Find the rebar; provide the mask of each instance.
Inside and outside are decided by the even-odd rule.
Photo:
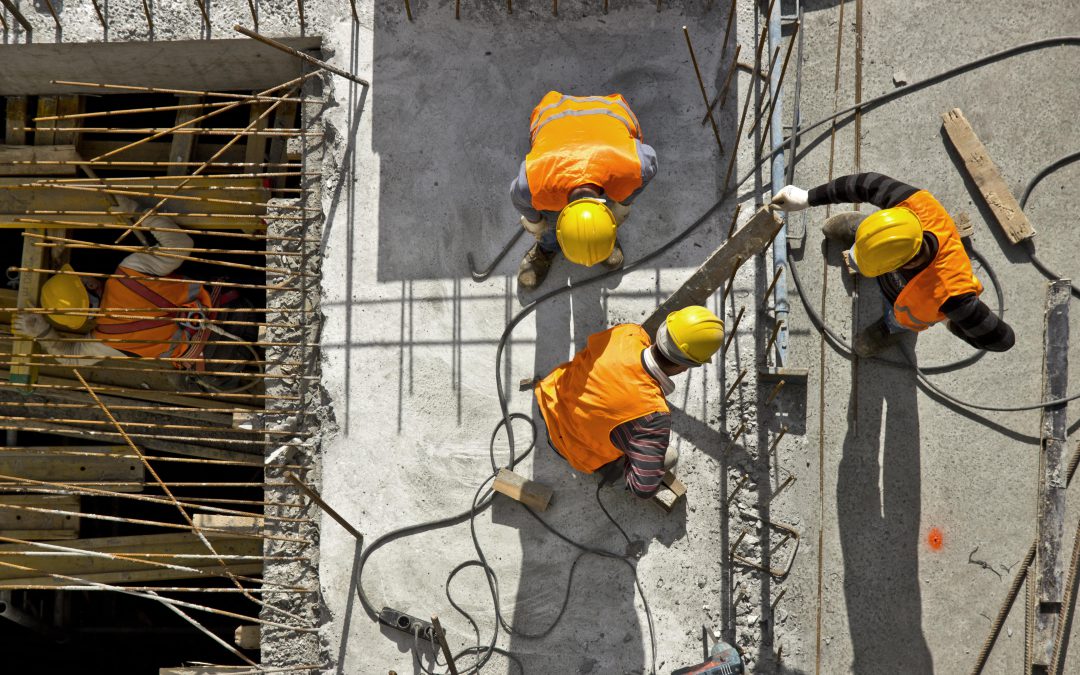
[[[779,91],[782,86],[792,51],[800,25],[796,21],[794,32],[790,38],[783,63],[776,86],[776,91]],[[767,119],[765,126],[762,133],[762,141],[758,151],[760,154],[764,147],[765,138],[767,138],[772,120],[773,112],[777,99],[771,99],[769,105]]]
[[[140,190],[133,190],[104,186],[45,183],[32,182],[23,185],[11,186],[5,186],[5,190],[32,189],[39,189],[43,188],[52,189],[100,193],[108,195],[122,195],[132,197],[140,197],[163,198],[168,200],[187,201],[244,206],[254,206],[266,208],[265,202],[242,200],[227,199],[197,195],[185,195],[177,193],[162,194]],[[297,211],[318,212],[319,209],[303,207],[299,205],[282,204],[274,207],[282,210]],[[126,215],[126,212],[116,211],[110,211],[114,215]],[[254,216],[264,214],[238,214]]]
[[[741,307],[738,312],[732,324],[731,328],[728,332],[728,336],[723,346],[723,352],[726,352],[734,338],[744,313],[745,307]]]
[[[710,108],[708,96],[692,44],[687,27],[684,25],[682,28],[695,73],[706,110],[713,130],[720,154],[724,153],[723,145],[720,137],[719,130]],[[658,1],[658,12],[659,10],[659,0]]]
[[[259,34],[237,24],[233,26],[234,30],[262,43],[296,57],[316,67],[338,75],[365,87],[370,87],[370,82],[353,74],[338,68],[282,43]],[[405,0],[410,22],[412,18],[409,0]]]
[[[200,284],[205,287],[211,287],[249,289],[276,291],[299,291],[298,287],[278,285],[252,284],[204,280],[199,280]],[[92,277],[100,279],[108,279],[113,278],[117,279],[152,280],[167,283],[190,283],[191,279],[179,279],[167,277],[137,276],[114,274],[103,274],[91,272],[82,272],[73,270],[64,273],[71,275]],[[32,272],[50,274],[55,274],[57,270],[51,269],[28,267],[11,267],[7,270],[12,273],[21,272]]]
[[[771,295],[773,290],[781,275],[784,271],[784,266],[779,266],[776,270],[772,279],[763,296],[762,306],[767,305],[768,299]]]
[[[178,607],[167,603],[162,603],[163,606],[179,616],[188,623],[236,656],[245,663],[258,669],[259,665],[237,649],[234,645],[230,644]],[[138,588],[154,598],[159,598],[157,591],[152,589],[148,590]]]
[[[786,384],[785,380],[781,379],[773,388],[770,393],[767,397],[765,401],[765,405],[771,404],[772,402],[780,392]]]
[[[722,108],[726,99],[737,65],[737,58],[741,50],[741,45],[737,45],[734,57],[733,57],[723,84],[717,96],[707,108],[706,115],[702,117],[701,125],[705,125],[712,116],[714,108],[718,105]]]
[[[1064,589],[1065,596],[1061,605],[1057,619],[1056,633],[1049,672],[1050,675],[1059,675],[1063,672],[1062,665],[1067,650],[1065,643],[1068,638],[1066,627],[1071,621],[1076,599],[1076,581],[1078,569],[1080,565],[1080,521],[1078,521],[1077,531],[1074,537],[1073,548]]]
[[[19,10],[12,0],[0,0],[0,4],[3,4],[21,26],[22,25],[27,34],[31,34],[33,31],[33,27]]]
[[[747,369],[743,368],[740,372],[736,379],[728,389],[725,395],[724,400],[726,402],[730,399],[731,395],[742,381],[747,373]]]
[[[757,111],[754,121],[751,127],[747,132],[745,137],[750,139],[758,128],[763,118],[765,118],[766,108],[763,108]],[[775,65],[775,62],[779,55],[780,48],[778,45],[773,51],[772,57],[770,58],[769,67],[770,73]]]
[[[152,13],[149,4],[148,0],[142,0],[142,4],[144,12],[145,17],[148,24],[149,31],[153,34],[154,28],[152,17]]]
[[[300,397],[294,396],[271,396],[263,394],[213,392],[192,391],[181,393],[185,398],[226,398],[259,399],[273,398],[278,401],[300,401]],[[97,385],[97,391],[111,393],[137,398],[141,395],[145,395],[147,391],[114,385]],[[74,391],[82,391],[81,387],[74,385],[46,384],[37,381],[33,386],[34,389],[47,389]],[[25,385],[17,383],[12,383],[5,380],[0,380],[0,388],[5,387],[17,389],[21,392],[25,393]]]
[[[414,21],[409,0],[404,0],[405,9],[406,9],[407,18],[410,22]]]
[[[62,26],[59,17],[53,4],[51,0],[44,0],[47,7],[54,21],[56,28],[58,31],[62,30]]]
[[[740,480],[727,498],[726,503],[727,506],[730,506],[739,492],[743,487],[749,478],[749,474],[744,473]]]
[[[722,456],[726,456],[734,446],[737,441],[746,430],[746,422],[741,422],[735,433],[734,433],[722,452]]]
[[[206,26],[208,29],[211,25],[211,21],[205,1],[206,0],[195,0],[199,8]]]
[[[177,435],[142,433],[133,433],[129,436],[141,439],[176,441],[190,443],[192,439],[189,435]],[[57,426],[36,427],[35,426],[0,424],[0,429],[7,430],[57,434]],[[259,446],[264,448],[272,442],[264,440],[228,439],[216,439],[216,443],[239,445]],[[80,435],[93,438],[98,437],[112,437],[121,436],[118,432],[98,431],[91,429],[78,429]],[[287,443],[273,442],[274,447],[309,447],[304,443]],[[233,485],[258,487],[262,484],[243,483]],[[201,484],[210,487],[224,486],[224,484]],[[20,388],[25,389],[26,385],[20,384]],[[76,430],[71,428],[59,427],[63,429]]]
[[[322,103],[316,99],[280,97],[268,96],[264,94],[241,94],[203,90],[196,90],[176,89],[135,85],[127,85],[59,80],[50,80],[51,84],[84,88],[100,88],[163,94],[238,99],[244,102],[271,102],[280,100],[286,102],[309,103]]]
[[[284,475],[310,498],[323,510],[335,520],[340,525],[356,538],[358,542],[363,542],[363,535],[350,523],[335,510],[326,503],[315,489],[304,483],[291,471],[286,471]]]
[[[774,452],[778,445],[781,439],[785,436],[789,429],[788,425],[782,425],[780,431],[770,446],[768,452],[770,455]]]
[[[183,430],[221,433],[223,429],[217,426],[174,424],[164,424],[156,422],[141,422],[125,421],[124,424],[128,427],[137,427],[155,430]],[[282,436],[289,437],[310,435],[311,432],[302,431],[249,429],[231,428],[228,433],[245,434],[252,434],[262,436]],[[100,426],[108,426],[109,422],[102,420],[94,420],[75,418],[48,417],[48,422],[55,424]],[[12,416],[0,415],[0,421],[37,421],[41,418],[22,416]],[[44,364],[33,363],[40,366]]]
[[[91,0],[94,10],[103,28],[107,28],[107,23],[104,16],[99,4],[99,0]]]
[[[771,350],[777,338],[779,331],[783,324],[783,320],[779,320],[775,322],[775,323],[771,334],[766,346],[765,351],[767,353]]]
[[[312,240],[301,237],[292,237],[280,235],[269,235],[240,232],[234,232],[214,230],[195,230],[179,227],[142,226],[141,230],[145,232],[178,232],[190,234],[194,232],[200,235],[229,238],[239,238],[252,241],[271,241],[309,243],[317,243]],[[126,225],[103,223],[64,223],[53,221],[44,221],[43,224],[54,225],[64,225],[69,228],[94,229],[123,229]],[[280,255],[284,252],[265,252],[264,255]]]
[[[721,301],[722,305],[726,300],[732,289],[734,282],[734,280],[739,268],[744,261],[742,256],[737,256],[734,263],[733,268],[725,285],[722,294]]]

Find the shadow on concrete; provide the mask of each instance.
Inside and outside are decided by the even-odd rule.
[[[336,659],[337,667],[337,675],[347,675],[345,668],[345,663],[352,619],[353,610],[358,591],[357,582],[357,572],[362,551],[363,542],[358,539],[355,543],[353,560],[351,568],[347,603],[343,614],[341,635]]]
[[[918,573],[921,495],[919,417],[914,373],[864,363],[857,370],[849,410],[853,410],[858,397],[858,412],[850,414],[838,473],[836,498],[844,571],[844,591],[853,652],[852,672],[864,673],[932,673],[933,664],[922,629],[921,592]]]

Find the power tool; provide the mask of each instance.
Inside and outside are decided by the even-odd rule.
[[[673,671],[671,675],[742,675],[745,670],[740,654],[736,648],[723,641],[716,640],[703,663]],[[712,632],[703,628],[703,637],[707,645],[707,635]]]

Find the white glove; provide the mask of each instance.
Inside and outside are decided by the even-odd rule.
[[[808,200],[808,191],[793,185],[787,185],[774,195],[770,204],[786,212],[805,210],[809,205]]]
[[[143,210],[136,201],[124,195],[114,194],[112,196],[118,205],[109,211],[117,212],[137,215]]]
[[[615,218],[617,226],[620,226],[628,217],[630,213],[630,206],[619,203],[620,202],[610,201],[608,205]]]
[[[17,312],[13,320],[13,326],[16,332],[31,338],[39,338],[49,332],[51,327],[49,323],[42,314],[23,312]]]
[[[521,225],[524,229],[536,237],[541,236],[548,228],[547,220],[542,217],[538,222],[529,221],[523,214],[520,218]]]

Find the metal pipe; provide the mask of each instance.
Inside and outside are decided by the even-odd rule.
[[[770,146],[773,152],[771,171],[771,193],[775,195],[783,188],[785,177],[785,158],[783,152],[775,152],[783,146],[783,112],[782,93],[780,87],[780,75],[774,67],[769,73],[770,95],[772,112],[770,120],[771,124],[769,131],[771,136]],[[774,292],[774,312],[779,328],[776,338],[777,356],[776,366],[784,367],[787,363],[788,332],[786,326],[790,308],[785,275],[777,276]],[[787,267],[787,247],[786,214],[779,213],[781,225],[779,232],[772,245],[774,270]],[[781,10],[778,3],[770,3],[770,13],[768,19],[768,34],[770,49],[779,47],[782,41],[781,28]]]

